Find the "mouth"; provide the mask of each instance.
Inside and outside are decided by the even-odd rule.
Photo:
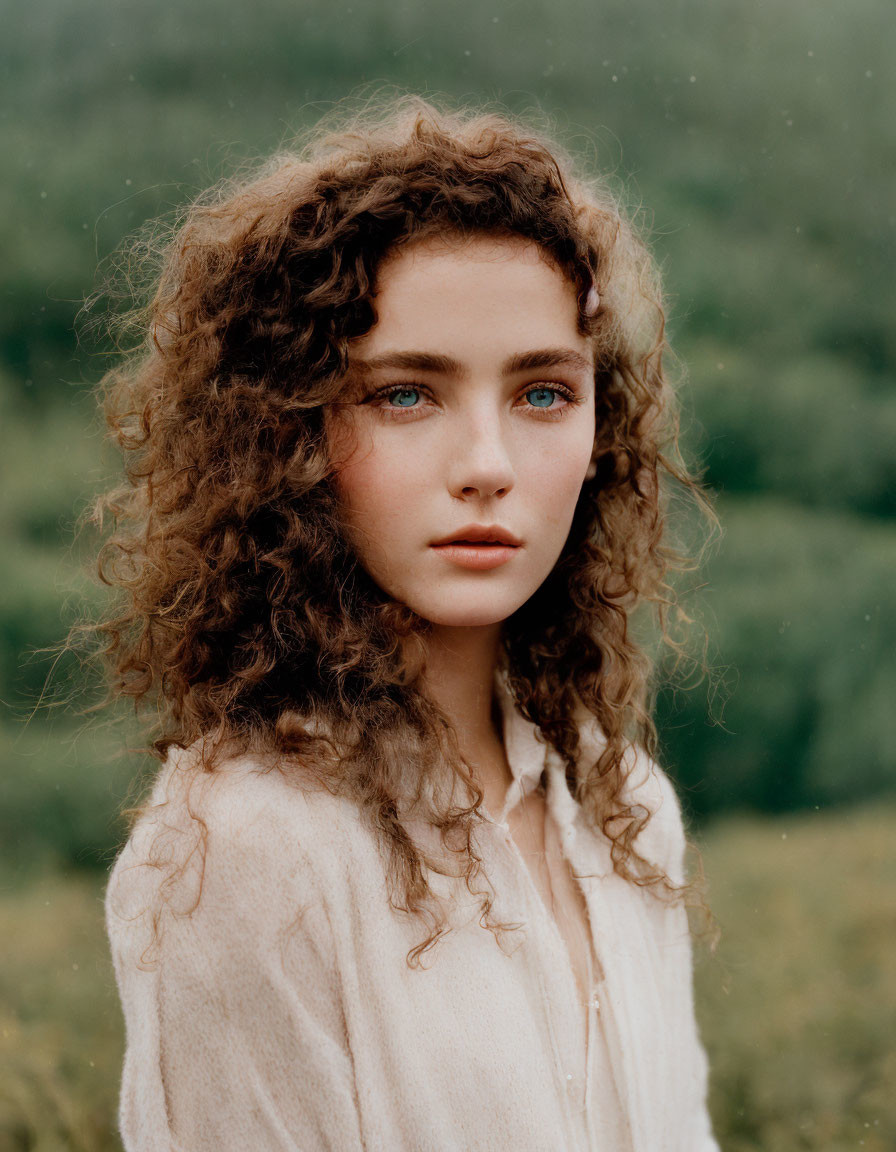
[[[522,541],[507,530],[497,526],[470,525],[463,528],[453,535],[434,542],[430,545],[443,561],[459,568],[483,572],[499,568],[508,562],[522,548]]]
[[[455,534],[445,537],[433,542],[431,546],[436,548],[449,546],[487,548],[519,548],[523,543],[509,531],[498,526],[488,526],[470,525],[461,529]]]

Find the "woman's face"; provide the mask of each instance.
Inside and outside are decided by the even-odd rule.
[[[547,261],[537,246],[519,238],[426,239],[399,250],[381,267],[376,298],[378,321],[368,334],[352,343],[345,401],[327,414],[330,450],[350,537],[361,563],[383,591],[434,624],[453,627],[490,625],[503,621],[532,596],[552,570],[565,543],[592,452],[595,430],[593,353],[588,339],[579,333],[576,293],[569,281]]]

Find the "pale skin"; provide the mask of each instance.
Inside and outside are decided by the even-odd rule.
[[[345,406],[331,427],[331,453],[338,464],[337,477],[359,559],[382,589],[434,624],[427,656],[426,689],[456,726],[463,754],[474,765],[488,810],[498,810],[511,777],[492,715],[492,687],[502,623],[532,595],[550,573],[565,543],[580,490],[592,465],[594,438],[594,375],[591,342],[579,332],[576,290],[535,245],[520,239],[434,237],[405,248],[381,267],[375,303],[378,321],[349,351],[353,370],[361,379],[356,402]],[[507,563],[487,571],[470,570],[441,557],[430,543],[471,524],[502,526],[522,542]]]
[[[594,359],[590,341],[579,331],[576,289],[536,246],[523,239],[435,237],[404,247],[381,266],[375,301],[377,324],[351,347],[346,401],[329,414],[330,451],[352,541],[362,565],[383,590],[433,624],[427,647],[425,690],[454,724],[462,754],[474,772],[487,813],[501,812],[512,778],[493,708],[493,685],[503,622],[533,595],[551,572],[566,541],[581,488],[594,469]],[[548,908],[557,900],[567,911],[557,918],[584,995],[586,976],[582,896],[561,861],[545,859],[544,797],[534,792],[508,814],[511,832],[521,850],[539,857],[536,879]],[[505,561],[483,570],[455,560],[435,543],[472,525],[504,528],[518,542]]]

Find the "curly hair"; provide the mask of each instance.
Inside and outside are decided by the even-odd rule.
[[[669,572],[695,566],[664,539],[672,488],[687,492],[712,516],[700,483],[680,460],[675,396],[664,373],[664,312],[655,262],[604,182],[579,176],[557,146],[503,115],[443,110],[412,96],[332,130],[320,126],[301,151],[277,153],[260,171],[207,193],[186,211],[167,244],[142,316],[144,339],[102,381],[106,420],[124,456],[124,483],[98,497],[91,514],[100,527],[113,520],[99,558],[99,577],[119,591],[113,608],[97,626],[111,696],[151,705],[156,724],[148,743],[155,756],[202,745],[202,767],[213,773],[226,752],[274,753],[280,770],[354,799],[384,848],[392,903],[409,913],[430,913],[427,869],[444,867],[407,833],[409,762],[424,780],[446,764],[467,784],[472,803],[458,807],[410,782],[428,823],[457,854],[470,892],[481,864],[471,836],[483,799],[446,718],[420,688],[428,623],[381,591],[362,569],[346,539],[327,450],[324,412],[341,396],[351,343],[375,325],[377,272],[387,253],[436,232],[521,237],[536,244],[577,289],[580,330],[594,342],[596,369],[596,475],[584,484],[567,542],[547,582],[503,625],[504,658],[514,702],[564,759],[569,787],[592,822],[610,837],[615,870],[634,883],[675,888],[638,853],[635,841],[650,813],[626,800],[627,750],[636,742],[652,754],[657,738],[650,711],[655,665],[633,633],[631,615],[640,603],[652,603],[662,636],[676,649],[667,617],[677,606]],[[597,759],[581,761],[580,726],[583,716],[595,719],[605,739]],[[414,962],[446,929],[436,917],[432,934],[408,955]],[[601,297],[596,315],[585,304],[592,285]],[[489,895],[482,895],[482,922],[492,928]]]

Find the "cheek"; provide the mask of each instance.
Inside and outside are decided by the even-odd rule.
[[[407,519],[407,514],[413,503],[412,496],[418,487],[413,475],[413,470],[406,454],[390,451],[381,444],[375,444],[371,437],[361,436],[335,476],[335,487],[346,512],[349,526],[363,537],[375,541],[386,535],[393,535]]]
[[[567,522],[571,516],[579,497],[591,457],[591,441],[584,445],[572,444],[564,451],[555,450],[548,454],[531,454],[526,472],[530,498],[538,502],[546,518],[560,522]]]
[[[351,524],[356,527],[364,527],[366,521],[377,518],[379,511],[389,506],[389,485],[385,483],[382,471],[375,466],[372,466],[368,458],[348,465],[341,470],[336,479],[337,492]]]

